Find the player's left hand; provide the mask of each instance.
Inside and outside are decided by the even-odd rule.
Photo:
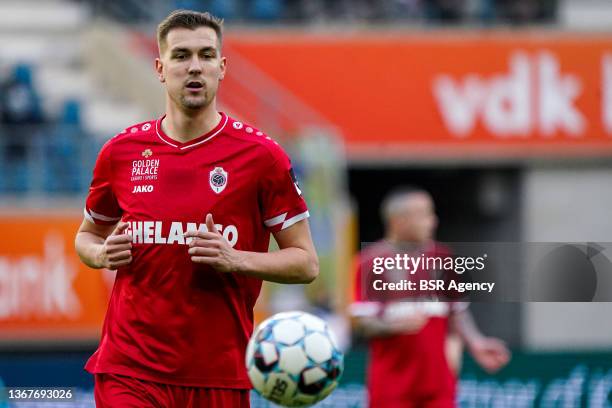
[[[469,350],[476,361],[483,369],[489,373],[493,373],[504,367],[510,361],[510,352],[503,341],[496,338],[486,337],[482,337],[469,343]]]
[[[206,225],[209,232],[193,231],[189,231],[185,233],[185,237],[193,238],[190,243],[188,252],[191,257],[192,262],[208,265],[220,272],[236,272],[239,268],[242,262],[241,251],[233,249],[227,241],[215,227],[212,214],[208,213],[206,217]]]

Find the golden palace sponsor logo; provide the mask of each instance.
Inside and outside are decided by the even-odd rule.
[[[144,160],[141,159],[132,161],[131,177],[131,181],[138,181],[157,180],[158,176],[160,161],[159,159],[146,159]],[[146,150],[142,154],[144,157],[147,152]]]

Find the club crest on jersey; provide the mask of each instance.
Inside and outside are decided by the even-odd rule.
[[[214,170],[210,171],[209,180],[210,186],[213,191],[218,194],[222,192],[226,188],[228,181],[228,173],[221,167],[215,167]]]

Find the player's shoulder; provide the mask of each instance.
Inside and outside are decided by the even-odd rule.
[[[394,252],[394,248],[388,241],[384,240],[380,240],[378,241],[364,244],[359,254],[359,258],[362,262],[366,262],[370,261],[374,258],[379,257],[387,257],[391,256]]]
[[[131,125],[125,128],[107,141],[107,145],[111,145],[121,143],[135,139],[141,136],[147,136],[156,132],[157,121],[158,120],[155,119],[151,120],[145,121]]]
[[[234,118],[228,116],[228,122],[226,126],[226,131],[229,135],[242,142],[262,147],[260,151],[264,154],[270,155],[274,158],[287,156],[280,144],[264,131],[254,126]]]

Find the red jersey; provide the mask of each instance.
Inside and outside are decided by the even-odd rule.
[[[121,219],[129,223],[128,233],[132,235],[132,263],[118,270],[102,332],[99,348],[85,365],[90,373],[111,373],[176,385],[218,388],[251,388],[244,364],[244,353],[253,328],[253,308],[261,288],[261,279],[230,273],[220,273],[207,266],[193,263],[188,253],[190,239],[183,236],[187,230],[206,231],[205,216],[211,213],[219,231],[236,250],[267,252],[271,232],[280,231],[307,217],[307,208],[295,182],[288,157],[276,143],[259,130],[221,114],[221,122],[210,132],[186,143],[180,143],[166,136],[161,127],[161,119],[132,126],[106,143],[99,153],[85,209],[85,218],[97,224],[114,224]]]
[[[391,258],[402,251],[382,240],[366,248],[360,255],[356,263],[354,301],[351,307],[351,315],[356,316],[366,316],[389,319],[412,313],[416,310],[423,312],[429,316],[428,322],[419,332],[412,334],[401,334],[384,337],[376,337],[369,340],[368,387],[371,407],[399,407],[411,402],[443,398],[453,401],[455,390],[455,378],[449,367],[445,353],[445,344],[448,322],[448,315],[452,308],[463,308],[466,304],[418,300],[398,291],[373,291],[374,281],[380,279],[389,281],[430,279],[429,272],[420,269],[411,277],[408,271],[389,271],[378,275],[372,272],[373,259],[377,257]],[[423,248],[412,256],[418,256],[422,253],[426,256],[444,256],[451,253],[446,249],[434,243],[430,248]],[[431,295],[417,290],[413,295],[417,297]]]

